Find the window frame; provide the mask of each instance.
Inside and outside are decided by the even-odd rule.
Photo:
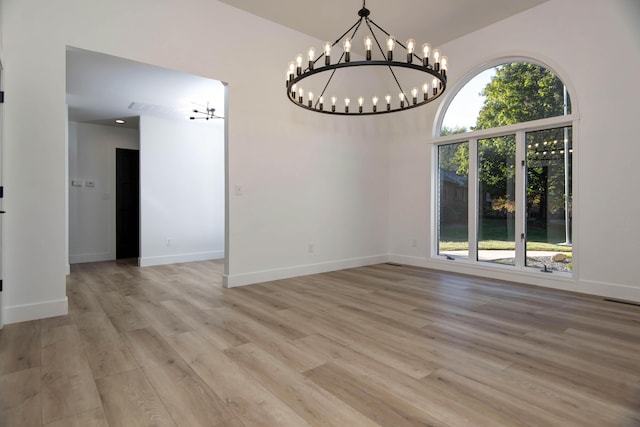
[[[455,258],[454,262],[470,266],[480,266],[484,268],[501,271],[505,270],[514,273],[523,272],[539,274],[547,274],[534,267],[525,266],[526,244],[525,239],[519,238],[526,230],[526,134],[530,132],[567,126],[572,126],[572,176],[572,204],[576,206],[577,195],[578,147],[578,124],[579,118],[576,99],[566,79],[552,67],[531,58],[511,57],[494,61],[476,68],[466,75],[466,79],[457,84],[457,90],[445,99],[438,110],[431,140],[431,216],[432,220],[430,230],[431,234],[430,255],[432,260],[451,262],[451,258],[438,254],[439,242],[439,234],[438,227],[440,220],[438,193],[439,171],[438,147],[447,144],[468,142],[469,146],[468,207],[469,211],[468,236],[469,253],[467,258]],[[465,85],[478,74],[490,68],[511,62],[526,62],[541,66],[552,72],[564,83],[571,100],[571,114],[535,120],[510,125],[443,136],[440,133],[444,117],[451,102]],[[478,227],[478,140],[515,134],[516,144],[516,188],[515,201],[517,214],[515,228],[516,243],[515,248],[515,265],[503,265],[477,261]],[[576,254],[576,230],[578,210],[574,210],[573,221],[573,269],[569,272],[552,271],[554,276],[572,278],[576,277],[579,260]]]

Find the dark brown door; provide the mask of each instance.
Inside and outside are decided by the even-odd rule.
[[[118,259],[139,257],[139,151],[126,149],[116,149],[116,258]]]

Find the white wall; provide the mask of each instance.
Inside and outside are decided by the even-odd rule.
[[[181,122],[165,120],[144,115],[140,120],[141,243],[140,265],[144,266],[211,259],[224,258],[224,124],[222,120],[200,122],[190,121]]]
[[[449,85],[460,87],[466,74],[479,65],[499,57],[524,55],[544,62],[570,86],[574,111],[578,111],[580,119],[575,131],[574,230],[574,279],[566,281],[537,275],[510,274],[477,266],[469,267],[431,259],[430,246],[431,148],[429,143],[436,112],[435,106],[424,110],[421,128],[412,134],[398,136],[390,148],[391,187],[395,190],[390,193],[390,251],[395,261],[513,280],[553,287],[640,301],[640,284],[636,267],[640,232],[636,224],[640,214],[640,202],[636,188],[638,160],[640,156],[637,126],[638,101],[640,93],[637,77],[640,72],[640,3],[633,0],[598,1],[552,0],[547,3],[442,46],[450,61]],[[413,248],[409,243],[412,238],[418,239],[418,248]]]
[[[118,127],[74,122],[70,122],[69,127],[69,260],[70,264],[111,260],[116,259],[116,175],[116,149],[120,148],[138,150],[140,146],[138,130]],[[72,186],[72,181],[81,181],[81,186]],[[87,181],[93,181],[96,187],[87,187]]]
[[[266,279],[364,264],[386,259],[388,172],[387,141],[378,135],[374,119],[319,117],[291,105],[284,95],[284,69],[295,53],[320,42],[213,0],[150,0],[101,2],[78,0],[4,0],[2,4],[5,74],[5,88],[13,100],[5,105],[6,190],[5,243],[5,321],[10,322],[66,313],[65,279],[66,261],[65,220],[67,215],[66,184],[65,55],[66,45],[91,50],[229,82],[227,153],[228,186],[242,185],[242,196],[229,195],[228,266],[226,280],[230,286]],[[308,243],[314,242],[314,253],[308,253]]]

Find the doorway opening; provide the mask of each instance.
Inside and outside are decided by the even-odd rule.
[[[226,186],[226,119],[204,120],[189,120],[189,113],[203,105],[215,108],[217,116],[226,113],[226,85],[222,82],[99,53],[67,47],[67,79],[69,175],[69,264],[136,258],[139,266],[146,266],[226,258],[227,208],[225,196]]]
[[[140,182],[139,177],[139,150],[116,148],[116,259],[135,258],[139,258],[139,186]]]

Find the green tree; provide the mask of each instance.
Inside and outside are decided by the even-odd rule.
[[[473,130],[485,129],[556,116],[563,115],[564,104],[563,100],[564,88],[563,83],[549,70],[534,64],[522,62],[515,62],[496,67],[496,74],[481,93],[485,98],[484,104],[479,113],[476,125]]]
[[[564,115],[564,85],[551,71],[532,63],[514,62],[496,67],[496,74],[481,93],[485,99],[473,130],[487,129],[555,116]],[[513,195],[507,190],[515,178],[515,168],[506,166],[505,160],[515,158],[515,146],[512,135],[488,140],[482,147],[482,159],[479,169],[481,186],[493,198],[511,199]],[[528,190],[532,198],[544,199],[543,189],[548,187],[548,180],[554,178],[547,176],[546,171],[529,174]],[[539,131],[536,135],[541,144],[551,135]],[[528,151],[528,155],[536,153]]]
[[[479,95],[484,96],[485,100],[472,130],[494,128],[539,119],[564,115],[564,85],[552,72],[535,64],[523,62],[513,62],[496,67],[495,75]],[[513,200],[513,194],[509,191],[515,178],[515,166],[511,160],[515,158],[516,147],[513,135],[502,137],[492,138],[481,141],[479,148],[480,163],[479,168],[480,185],[484,196],[487,192],[492,199]],[[534,150],[527,150],[527,155],[532,161],[535,156],[537,168],[531,171],[528,177],[528,191],[530,198],[539,200],[544,204],[545,200],[544,189],[548,188],[551,179],[551,188],[559,188],[560,176],[547,176],[547,171]],[[453,171],[462,176],[468,176],[468,144],[452,144],[447,149],[446,164],[441,165],[444,169]],[[528,143],[534,146],[537,141],[541,147],[545,141],[558,139],[556,130],[534,132],[529,135]],[[466,128],[462,127],[452,128],[442,127],[441,136],[465,132]]]
[[[468,144],[462,144],[457,143],[453,144],[448,144],[439,147],[439,155],[440,169],[454,172],[461,176],[468,176]],[[459,126],[452,128],[444,126],[441,129],[441,136],[449,135],[467,132],[467,128],[463,126]]]
[[[467,132],[467,128],[464,126],[456,126],[452,128],[446,126],[442,126],[441,129],[440,135],[443,136],[451,135],[456,134]]]

